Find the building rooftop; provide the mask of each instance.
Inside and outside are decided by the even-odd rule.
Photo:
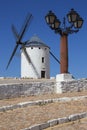
[[[49,48],[50,47],[46,45],[38,36],[34,35],[35,36],[31,37],[31,39],[26,42],[26,47],[29,46],[27,47],[36,46],[44,46]]]

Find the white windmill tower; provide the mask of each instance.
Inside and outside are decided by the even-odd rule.
[[[22,42],[22,39],[28,27],[28,25],[29,25],[32,18],[32,15],[31,14],[27,14],[29,15],[27,16],[23,26],[22,27],[21,31],[19,34],[16,29],[12,24],[12,30],[15,36],[16,40],[16,45],[8,62],[6,69],[7,69],[11,62],[16,52],[18,47],[21,46],[21,77],[36,78],[50,78],[50,61],[49,54],[51,54],[51,55],[58,63],[59,65],[60,63],[59,61],[51,51],[50,53],[50,48],[40,40],[37,36],[33,36],[30,41]]]
[[[50,78],[50,67],[49,52],[50,48],[40,40],[41,39],[36,36],[34,36],[28,41],[27,42],[25,46],[27,54],[27,58],[24,52],[24,48],[22,49],[21,47],[21,77],[36,78]]]
[[[7,65],[7,69],[14,56],[18,47],[19,47],[20,44],[21,47],[21,77],[36,78],[50,78],[50,69],[49,65],[50,67],[49,58],[49,52],[50,48],[45,44],[37,37],[36,36],[32,37],[30,41],[22,42],[22,39],[31,20],[32,16],[33,15],[29,14],[28,15],[24,24],[22,27],[21,32],[18,34],[15,27],[12,24],[12,30],[16,38],[16,45],[14,49]]]

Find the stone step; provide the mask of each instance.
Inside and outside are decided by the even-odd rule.
[[[40,105],[44,105],[49,103],[62,102],[75,101],[80,100],[87,99],[87,96],[80,96],[76,97],[69,97],[57,98],[53,99],[41,100],[34,101],[24,102],[19,103],[14,105],[4,106],[0,107],[0,112],[4,112],[9,110],[18,109],[16,108],[21,108],[29,106]]]
[[[48,127],[52,127],[56,125],[64,124],[65,123],[69,123],[74,121],[79,120],[83,118],[86,118],[87,116],[87,112],[83,112],[85,113],[80,113],[67,116],[69,117],[64,117],[56,119],[50,120],[48,122],[40,124],[35,125],[28,128],[22,129],[23,130],[44,130],[42,129],[47,130],[51,130],[51,128]],[[49,129],[46,129],[47,128]],[[52,129],[53,130],[53,128]]]

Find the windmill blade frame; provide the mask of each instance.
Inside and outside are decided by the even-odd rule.
[[[54,54],[50,51],[50,53],[55,60],[60,64],[60,62]]]
[[[19,34],[19,39],[18,40],[20,43],[27,29],[29,24],[30,24],[31,19],[33,18],[32,14],[28,14],[25,21]]]
[[[28,14],[25,21],[23,25],[20,33],[18,35],[18,33],[15,27],[14,26],[13,24],[12,26],[12,30],[14,34],[16,39],[18,39],[16,41],[16,45],[9,60],[6,68],[7,70],[16,52],[19,45],[22,44],[20,45],[24,46],[26,42],[22,43],[24,42],[21,42],[22,39],[24,35],[26,30],[28,27],[28,26],[30,23],[32,16],[32,14]],[[26,55],[27,57],[27,52]]]
[[[28,54],[26,50],[25,45],[22,45],[22,48],[26,58],[29,63],[31,62],[31,61]]]
[[[17,49],[19,45],[20,44],[16,44],[15,48],[14,49],[10,58],[7,65],[6,69],[8,69],[9,66],[14,56]]]
[[[12,23],[12,31],[16,39],[17,42],[19,38],[19,35],[14,25]]]

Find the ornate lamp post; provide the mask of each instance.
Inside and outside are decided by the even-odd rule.
[[[83,20],[80,16],[76,11],[73,10],[75,9],[71,9],[69,13],[67,15],[68,21],[70,25],[67,27],[66,24],[66,19],[64,16],[63,23],[63,27],[60,27],[61,22],[59,21],[61,20],[57,19],[56,15],[51,11],[49,11],[49,12],[45,17],[45,19],[50,28],[56,32],[54,33],[60,34],[61,38],[60,51],[60,73],[68,73],[68,35],[70,34],[77,33],[82,26],[83,22]]]

